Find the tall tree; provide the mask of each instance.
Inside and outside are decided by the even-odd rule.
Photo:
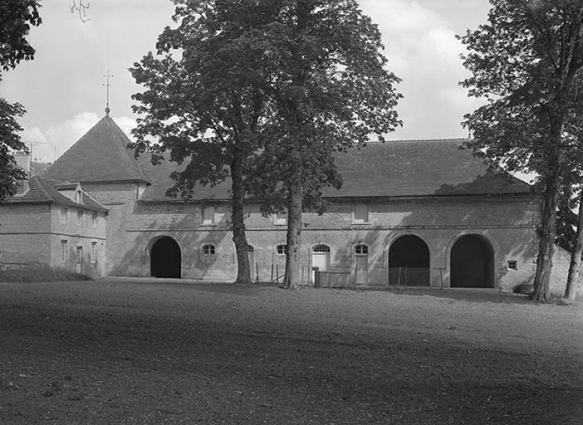
[[[565,149],[564,130],[568,114],[577,113],[578,104],[576,80],[583,66],[583,0],[491,0],[492,7],[489,13],[488,22],[475,31],[469,31],[461,39],[468,49],[464,64],[472,73],[472,77],[461,83],[470,90],[470,96],[487,98],[487,104],[465,117],[465,125],[472,131],[473,137],[466,145],[495,165],[511,171],[533,171],[539,176],[538,187],[542,194],[541,223],[539,229],[540,239],[532,298],[542,302],[550,302],[550,276],[556,229],[556,214],[560,182],[565,166],[563,161]]]
[[[0,3],[0,81],[3,72],[14,68],[20,61],[33,59],[35,51],[26,39],[31,27],[40,25],[41,19],[39,14],[40,2],[36,0],[5,0]],[[10,195],[15,193],[17,186],[17,181],[24,178],[24,173],[16,165],[12,152],[16,150],[26,150],[26,145],[22,142],[18,133],[23,130],[16,119],[24,115],[25,109],[19,103],[9,104],[4,98],[0,98],[0,202]]]
[[[575,300],[579,290],[579,275],[583,252],[583,192],[582,188],[583,180],[583,115],[579,112],[583,107],[583,98],[578,96],[579,108],[568,115],[564,130],[565,151],[562,160],[565,165],[561,183],[562,190],[559,195],[559,204],[564,207],[559,209],[559,217],[563,217],[564,221],[558,220],[561,225],[558,229],[563,240],[568,239],[568,249],[571,253],[571,258],[564,298],[570,300]],[[578,84],[581,85],[582,79],[578,77]],[[573,213],[578,205],[578,214]]]
[[[248,0],[225,0],[190,2],[175,0],[177,6],[173,19],[180,24],[177,28],[166,28],[158,38],[156,55],[149,53],[130,70],[137,83],[144,85],[146,90],[133,96],[138,103],[133,111],[146,116],[138,120],[138,127],[134,129],[136,154],[151,151],[154,164],[162,160],[166,152],[170,152],[169,159],[178,163],[187,162],[184,171],[172,173],[175,183],[170,194],[190,198],[197,185],[215,185],[231,178],[231,221],[238,262],[237,283],[251,282],[245,224],[246,169],[248,160],[260,145],[262,121],[267,114],[266,97],[261,88],[267,78],[264,63],[265,49],[260,28],[271,22],[277,9],[272,2]]]
[[[384,69],[387,60],[381,55],[381,38],[377,27],[362,14],[355,0],[327,1],[319,0],[210,0],[201,2],[178,2],[174,19],[181,23],[177,29],[167,28],[159,38],[157,45],[159,59],[150,53],[130,70],[137,82],[146,86],[148,90],[133,97],[142,105],[135,107],[135,111],[146,115],[135,131],[137,152],[152,150],[156,162],[166,150],[174,161],[189,161],[183,172],[174,174],[176,182],[174,192],[188,197],[196,184],[216,184],[229,176],[232,180],[232,224],[239,263],[239,280],[247,280],[248,269],[243,207],[246,193],[252,187],[254,196],[263,200],[268,209],[286,207],[289,212],[286,287],[296,287],[299,282],[299,241],[303,203],[307,200],[310,206],[321,205],[321,188],[327,184],[338,187],[341,181],[334,164],[332,152],[366,141],[371,132],[381,137],[399,124],[394,109],[398,96],[392,87],[399,79]],[[151,135],[159,140],[151,144]]]
[[[283,287],[294,288],[300,284],[302,212],[306,209],[323,210],[322,189],[327,186],[339,188],[343,182],[334,162],[334,152],[343,151],[357,144],[362,145],[374,134],[379,139],[400,125],[395,108],[400,95],[394,89],[399,79],[386,69],[387,60],[382,53],[381,33],[371,19],[363,14],[355,0],[279,0],[279,11],[275,21],[265,29],[265,42],[269,45],[266,63],[272,76],[264,90],[269,96],[275,118],[269,128],[271,142],[265,146],[258,159],[260,174],[258,183],[254,185],[256,195],[264,200],[264,206],[273,209],[287,208],[288,217],[286,270]]]

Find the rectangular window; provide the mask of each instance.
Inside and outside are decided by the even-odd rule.
[[[509,261],[508,262],[508,270],[517,270],[517,261],[513,260]]]
[[[96,246],[97,248],[97,242],[92,241],[91,243],[90,260],[92,264],[95,264],[97,259],[97,251]]]
[[[203,225],[211,225],[215,224],[215,207],[213,206],[205,206],[203,209]]]
[[[76,251],[76,264],[82,264],[83,260],[83,247],[81,246],[77,246]]]
[[[369,218],[368,205],[364,204],[358,204],[354,206],[353,217],[353,223],[369,223]]]
[[[83,210],[79,210],[77,213],[77,225],[80,226],[84,225],[84,212]]]
[[[91,227],[96,227],[97,225],[97,219],[98,215],[97,212],[92,212],[91,221]]]
[[[66,240],[61,240],[60,250],[60,254],[61,262],[66,262],[68,257],[68,241]]]
[[[277,225],[287,225],[287,211],[281,211],[283,212],[279,212],[274,215],[274,224]]]
[[[60,219],[61,223],[66,224],[67,224],[68,218],[68,208],[64,207],[60,209]]]

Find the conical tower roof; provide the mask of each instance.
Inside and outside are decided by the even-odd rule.
[[[144,181],[150,183],[133,155],[133,151],[127,149],[127,144],[131,142],[127,136],[108,114],[103,118],[60,157],[53,164],[44,174],[44,177],[55,180],[77,181],[82,183],[96,182]]]

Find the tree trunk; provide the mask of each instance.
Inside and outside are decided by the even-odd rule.
[[[242,173],[241,160],[235,152],[235,157],[231,165],[232,188],[231,205],[231,213],[233,240],[235,244],[237,260],[237,275],[235,283],[240,284],[249,284],[252,282],[248,251],[248,243],[246,238],[244,204],[245,192]]]
[[[553,169],[545,179],[545,189],[543,195],[543,207],[541,221],[539,250],[537,258],[537,264],[534,283],[534,289],[529,298],[539,302],[550,303],[552,299],[550,292],[550,276],[552,268],[552,259],[554,252],[554,244],[556,224],[556,214],[558,198],[559,175],[558,170],[558,157],[557,160],[552,162]]]
[[[301,237],[302,215],[303,190],[301,180],[301,172],[296,171],[289,188],[288,207],[287,243],[286,264],[286,268],[283,287],[287,289],[296,289],[300,286],[301,272]]]
[[[578,285],[581,260],[583,253],[583,189],[580,194],[579,205],[578,220],[576,233],[575,246],[572,253],[564,298],[572,301],[576,298],[579,289]]]

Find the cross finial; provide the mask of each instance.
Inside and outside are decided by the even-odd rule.
[[[114,75],[110,74],[109,70],[107,70],[107,74],[102,76],[107,78],[107,82],[104,84],[102,85],[105,85],[107,89],[106,88],[107,95],[107,99],[105,113],[106,111],[106,116],[109,116],[110,109],[109,106],[109,87],[111,86],[110,82],[110,78],[114,77],[112,76]]]

